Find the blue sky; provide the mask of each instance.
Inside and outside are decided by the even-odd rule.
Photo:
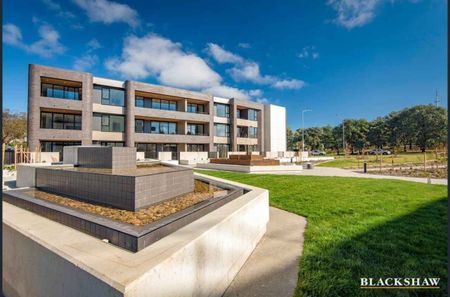
[[[305,117],[305,126],[336,125],[344,118],[373,118],[412,105],[433,103],[436,88],[443,106],[447,107],[447,1],[369,0],[283,1],[276,5],[271,1],[162,1],[55,0],[4,1],[3,39],[3,107],[16,111],[27,111],[27,64],[33,63],[92,72],[96,76],[118,79],[130,79],[162,84],[207,92],[224,97],[228,96],[282,105],[287,108],[288,126],[295,129],[301,125],[301,109],[313,109]]]

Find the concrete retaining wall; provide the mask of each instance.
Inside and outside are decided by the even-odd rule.
[[[252,189],[251,191],[169,235],[137,253],[132,253],[108,244],[90,236],[27,211],[3,202],[3,283],[8,297],[19,297],[32,296],[36,297],[85,296],[114,296],[141,297],[147,296],[170,297],[178,296],[215,297],[221,296],[252,252],[265,232],[269,216],[268,191],[226,181],[225,182]]]

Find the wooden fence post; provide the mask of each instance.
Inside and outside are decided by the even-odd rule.
[[[6,145],[4,142],[2,145],[2,168],[4,167],[5,161],[5,157]]]

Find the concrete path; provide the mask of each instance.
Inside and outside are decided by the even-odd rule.
[[[313,176],[330,176],[351,177],[362,178],[385,179],[391,179],[407,181],[423,183],[427,183],[428,182],[427,178],[406,177],[400,176],[379,175],[366,173],[366,174],[344,169],[328,167],[316,167],[313,169],[305,169],[301,171],[292,172],[288,171],[283,171],[271,173],[270,174],[300,175]],[[431,184],[447,185],[447,179],[431,179]]]
[[[267,232],[222,297],[266,297],[281,296],[286,297],[293,296],[298,281],[299,257],[301,256],[303,248],[303,236],[306,225],[306,218],[275,208],[270,207],[270,220],[268,224]]]

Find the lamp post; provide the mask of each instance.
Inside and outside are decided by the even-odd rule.
[[[304,133],[304,113],[306,112],[313,111],[310,109],[305,109],[307,110],[302,110],[302,150],[304,153],[305,149]]]

